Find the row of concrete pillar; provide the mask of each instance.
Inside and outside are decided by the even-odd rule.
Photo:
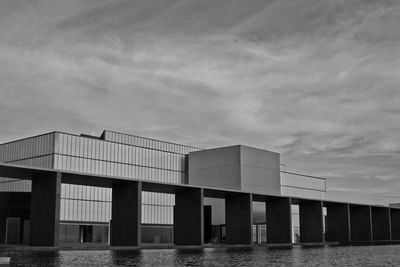
[[[294,201],[299,205],[300,229],[300,242],[305,243],[338,242],[342,244],[365,242],[400,240],[400,210],[386,207],[330,202],[319,200],[293,199],[286,197],[254,195],[253,194],[218,190],[218,196],[225,198],[226,244],[235,245],[252,243],[252,201],[262,201],[266,203],[267,244],[290,244],[292,240],[292,225],[291,206]],[[37,175],[32,178],[31,213],[31,229],[30,244],[37,246],[58,246],[58,231],[60,207],[61,172],[53,175]],[[112,213],[110,241],[111,246],[141,247],[141,203],[142,181],[132,181],[114,180],[112,184]],[[202,246],[204,242],[204,214],[203,203],[204,197],[216,196],[214,191],[208,189],[177,185],[174,190],[175,196],[174,219],[174,235],[173,239],[176,246]],[[324,205],[327,209],[326,226],[326,239],[324,234],[323,223],[324,218],[323,211]],[[159,184],[158,193],[163,185]]]
[[[400,240],[400,209],[380,206],[376,206],[362,205],[343,203],[327,202],[326,206],[327,208],[327,241],[338,241],[343,244],[354,243],[390,242]]]

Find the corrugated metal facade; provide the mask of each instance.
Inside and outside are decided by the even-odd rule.
[[[0,145],[0,162],[17,164],[94,174],[116,176],[127,178],[148,180],[173,183],[185,183],[187,173],[186,168],[185,155],[190,151],[199,149],[176,144],[140,137],[108,131],[104,131],[101,139],[91,138],[57,132],[50,133]],[[111,189],[77,185],[62,184],[61,196],[60,219],[64,221],[103,222],[109,222],[111,215]],[[142,223],[149,224],[172,224],[173,215],[174,195],[156,193],[142,192]],[[0,178],[0,191],[17,192],[31,192],[31,182],[10,179]]]
[[[326,199],[326,180],[321,178],[303,175],[289,172],[281,171],[281,195],[285,196],[306,198],[324,200],[322,199]]]
[[[69,221],[98,222],[108,222],[111,217],[111,190],[107,188],[103,188],[87,186],[74,185],[66,184],[62,184],[61,189],[60,218],[60,220]]]
[[[56,153],[54,165],[56,169],[114,176],[136,179],[141,179],[166,182],[175,183],[182,183],[185,178],[185,155],[172,153],[165,151],[161,151],[99,140],[60,133],[57,133],[55,152]]]
[[[50,133],[42,135],[24,139],[6,143],[0,145],[0,161],[6,163],[14,163],[21,160],[26,160],[34,158],[38,158],[46,156],[51,156],[54,152],[54,147],[55,133]],[[46,162],[47,166],[52,166],[52,161]],[[27,163],[23,165],[28,165]]]
[[[153,139],[130,135],[125,134],[107,130],[105,130],[102,135],[103,139],[108,141],[125,144],[129,144],[135,146],[147,148],[164,151],[173,153],[182,154],[187,154],[190,152],[201,150],[200,148],[191,147],[179,144],[172,143]]]
[[[186,178],[185,154],[177,153],[177,151],[189,151],[188,147],[157,141],[150,139],[110,132],[102,135],[105,140],[84,137],[62,133],[56,133],[55,148],[54,168],[61,170],[66,170],[86,173],[116,176],[127,178],[148,180],[173,183],[183,183]],[[96,217],[96,221],[106,222],[110,221],[111,193],[111,189],[102,189],[94,187],[87,187],[88,189],[82,191],[82,199],[64,200],[65,204],[61,208],[63,213],[62,220],[68,220],[91,221]],[[142,223],[153,224],[172,224],[172,214],[174,202],[174,195],[142,192]],[[110,200],[103,199],[104,203],[95,202],[89,197],[98,194],[97,190],[106,190]],[[68,191],[74,191],[84,187],[78,186],[74,189],[70,188],[74,185],[63,185]],[[94,210],[99,210],[101,214],[100,218],[92,215]],[[71,211],[76,209],[84,210],[87,212]],[[125,141],[129,144],[121,144]]]
[[[1,144],[0,145],[0,162],[21,165],[48,168],[53,168],[54,150],[55,133],[49,133],[24,139]],[[31,192],[31,181],[18,180],[5,178],[0,178],[0,191],[11,192]]]
[[[0,178],[0,192],[30,192],[31,190],[31,181],[29,180],[19,180],[7,178]]]

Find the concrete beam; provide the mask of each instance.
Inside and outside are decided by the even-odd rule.
[[[112,214],[110,234],[110,246],[140,247],[141,243],[141,198],[142,186],[141,182],[131,181],[115,181],[112,185]]]
[[[226,210],[225,214],[226,230],[226,244],[252,244],[252,195],[248,193],[237,193],[235,194],[227,194],[225,197],[225,204]]]
[[[373,241],[389,241],[390,239],[390,211],[388,207],[377,207],[371,206],[372,225]]]
[[[323,234],[323,206],[322,201],[312,200],[299,200],[300,226],[300,243],[319,243],[324,241]]]
[[[292,235],[291,234],[292,229],[291,212],[291,202],[290,198],[274,198],[266,201],[266,217],[267,239],[267,244],[279,244],[286,243],[290,244]]]
[[[391,229],[391,240],[394,241],[400,241],[400,209],[396,208],[390,208]]]
[[[349,244],[350,240],[350,214],[349,205],[346,203],[338,203],[326,202],[327,214],[326,237],[326,242],[339,242],[342,244]]]
[[[195,188],[188,188],[186,189],[181,189],[176,191],[175,196],[174,219],[174,244],[178,246],[203,246],[204,242],[204,224],[203,195],[203,189]]]
[[[61,176],[60,172],[48,174],[48,173],[39,174],[41,173],[35,174],[32,178],[31,209],[30,238],[30,245],[35,246],[57,247],[59,242],[59,229],[60,207]]]
[[[364,205],[350,205],[350,215],[351,237],[351,242],[355,243],[360,242],[368,242],[372,241],[372,232],[371,211],[371,207]]]

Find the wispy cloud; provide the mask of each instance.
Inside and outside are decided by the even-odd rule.
[[[339,0],[269,1],[134,1],[120,0],[72,1],[29,0],[23,1],[3,0],[0,5],[0,123],[6,126],[0,135],[0,140],[4,141],[49,130],[99,133],[104,127],[204,147],[241,143],[281,152],[283,161],[289,164],[289,169],[316,175],[336,173],[328,179],[334,188],[356,188],[362,179],[381,181],[383,190],[400,189],[400,184],[383,182],[379,177],[395,177],[399,171],[400,131],[400,68],[399,25],[400,3],[396,1]],[[382,194],[371,192],[377,202],[389,201]]]

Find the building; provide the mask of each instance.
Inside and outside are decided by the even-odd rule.
[[[100,137],[54,132],[5,143],[0,145],[0,162],[4,163],[73,172],[175,184],[184,184],[229,189],[275,196],[283,196],[310,199],[325,200],[326,188],[326,181],[322,178],[292,173],[281,169],[280,155],[273,152],[241,145],[209,149],[203,149],[110,131],[104,131]],[[63,183],[61,186],[59,239],[61,244],[90,242],[99,243],[108,243],[111,214],[112,188]],[[21,180],[3,177],[0,183],[0,196],[7,200],[15,199],[19,206],[11,208],[3,201],[0,207],[0,242],[6,242],[6,234],[10,243],[10,229],[18,228],[16,242],[29,243],[29,205],[32,182],[28,180]],[[173,226],[175,198],[174,194],[151,192],[142,192],[141,225],[141,240],[142,244],[173,243]],[[205,242],[216,243],[225,241],[225,203],[223,199],[209,197],[204,199],[205,233]],[[255,201],[253,205],[253,242],[261,243],[266,242],[266,224],[265,203]],[[299,206],[292,202],[292,242],[298,242],[300,237]]]
[[[398,208],[400,208],[400,203],[389,203],[389,207]]]

